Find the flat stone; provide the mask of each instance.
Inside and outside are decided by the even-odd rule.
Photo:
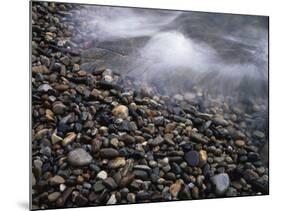
[[[55,202],[61,195],[61,193],[59,192],[54,192],[48,195],[48,201],[51,202]]]
[[[112,114],[116,117],[124,119],[127,119],[129,114],[128,109],[127,107],[123,105],[120,105],[116,107],[112,110]]]
[[[204,136],[200,134],[195,132],[191,132],[190,136],[193,141],[204,144],[208,143],[208,140],[207,139],[203,137]]]
[[[228,188],[230,184],[230,180],[228,174],[224,173],[221,173],[216,175],[211,178],[211,181],[215,186],[216,193],[219,195],[223,195],[226,191]]]
[[[82,166],[89,165],[93,159],[91,155],[83,149],[81,148],[77,148],[68,153],[67,159],[69,164],[73,166]]]
[[[49,69],[45,66],[43,65],[39,65],[41,66],[36,66],[32,67],[32,72],[35,73],[39,73],[46,74],[50,73]]]
[[[100,157],[105,158],[114,158],[118,156],[119,156],[119,152],[113,148],[104,148],[100,150]]]
[[[65,179],[62,177],[58,175],[55,175],[55,176],[49,179],[50,185],[53,186],[59,185],[65,183]]]
[[[262,132],[257,130],[253,132],[253,136],[259,139],[263,139],[265,136],[266,135]]]
[[[150,173],[152,170],[149,166],[145,165],[136,165],[135,164],[134,169],[146,171],[146,172]]]
[[[191,166],[198,166],[200,162],[200,155],[197,151],[193,150],[188,152],[187,152],[184,157],[186,162]]]

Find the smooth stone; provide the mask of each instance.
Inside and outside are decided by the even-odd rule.
[[[259,139],[263,139],[265,136],[266,135],[262,132],[257,130],[253,132],[253,136]]]
[[[184,156],[185,160],[189,165],[195,167],[193,166],[198,166],[200,162],[200,156],[198,152],[194,150],[187,152]]]
[[[254,171],[250,169],[248,169],[244,171],[243,174],[244,179],[247,181],[257,180],[259,177],[259,175]]]
[[[109,205],[116,204],[117,200],[115,194],[112,194],[106,204]]]
[[[115,158],[109,162],[109,167],[115,169],[125,166],[126,162],[125,158],[123,157],[117,157]]]
[[[156,138],[148,140],[148,144],[154,147],[155,146],[161,145],[164,141],[163,137],[159,135],[156,137]]]
[[[71,133],[68,133],[66,137],[62,140],[62,145],[65,146],[73,142],[76,138],[76,134],[73,132],[69,132]]]
[[[99,179],[102,179],[103,180],[107,178],[107,172],[103,171],[100,171],[97,175],[98,180]]]
[[[59,185],[65,183],[65,179],[62,177],[58,175],[55,175],[55,176],[49,179],[50,185],[52,186]]]
[[[191,132],[190,136],[193,141],[204,144],[208,143],[208,140],[207,139],[202,136],[204,135],[195,132]]]
[[[116,117],[124,119],[127,119],[129,114],[128,109],[127,107],[123,105],[120,105],[116,107],[112,110],[112,114]]]
[[[55,144],[62,141],[64,139],[62,138],[56,134],[54,132],[51,137],[52,144]]]
[[[130,203],[135,203],[136,201],[136,195],[133,193],[128,193],[127,197],[127,201]]]
[[[100,180],[96,182],[95,183],[93,187],[95,192],[99,192],[105,189],[105,185],[104,187],[103,182],[104,181]]]
[[[137,191],[136,197],[137,201],[142,201],[151,199],[151,193],[144,191],[139,191],[138,193]]]
[[[67,107],[63,104],[61,103],[58,103],[54,104],[52,109],[54,113],[59,115],[63,114],[66,108]]]
[[[145,165],[136,165],[135,164],[134,169],[138,170],[142,170],[148,172],[149,174],[152,170],[149,166]]]
[[[91,155],[83,149],[81,148],[77,148],[68,153],[68,154],[67,158],[70,165],[75,166],[82,166],[89,165],[93,159]]]
[[[169,190],[173,198],[177,198],[178,194],[181,189],[181,187],[183,183],[183,182],[182,180],[178,180],[170,186]]]
[[[77,206],[86,206],[88,203],[88,199],[82,195],[80,193],[75,199],[75,201],[74,201]]]
[[[55,202],[61,195],[61,193],[59,192],[54,192],[48,195],[48,201],[51,202]]]
[[[133,172],[136,178],[143,180],[147,180],[148,178],[148,173],[146,171],[140,170],[134,170]]]
[[[100,150],[100,157],[105,158],[114,158],[118,156],[119,156],[119,152],[113,148],[104,148]]]
[[[204,150],[200,150],[199,152],[200,166],[202,166],[206,164],[207,163],[208,155],[207,157],[207,152]]]
[[[48,92],[48,90],[52,90],[52,87],[48,84],[43,84],[38,87],[38,91],[43,92]]]
[[[118,186],[112,177],[109,177],[104,180],[103,181],[103,185],[109,189],[112,190],[116,189]]]
[[[228,174],[225,173],[221,173],[216,175],[211,178],[211,182],[215,185],[215,190],[218,195],[223,195],[226,191],[228,188],[230,184],[230,180]]]
[[[60,60],[63,64],[67,66],[68,65],[70,64],[70,58],[66,56],[65,56],[61,58],[60,59]]]
[[[236,140],[235,143],[235,145],[239,146],[237,147],[241,147],[245,146],[245,141],[241,140]]]

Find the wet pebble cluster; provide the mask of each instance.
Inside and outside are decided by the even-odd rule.
[[[266,132],[254,125],[255,111],[265,110],[262,103],[255,102],[247,110],[231,105],[231,101],[203,96],[200,91],[172,96],[161,96],[146,87],[134,88],[134,82],[103,66],[92,67],[90,72],[82,62],[80,54],[87,46],[87,42],[76,28],[77,24],[84,24],[79,20],[73,19],[73,13],[79,13],[80,5],[40,2],[32,4],[32,200],[33,208],[38,209],[61,207],[73,207],[147,202],[255,195],[268,193],[268,167],[260,153],[260,146],[266,142],[267,137]]]

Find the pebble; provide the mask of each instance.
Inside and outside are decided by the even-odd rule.
[[[98,180],[100,181],[95,182],[93,187],[95,192],[99,192],[105,189],[105,186],[103,184],[103,180]]]
[[[103,181],[103,185],[109,189],[112,190],[116,189],[118,186],[112,177],[109,177],[104,180]]]
[[[55,144],[62,141],[64,139],[62,138],[55,133],[53,133],[51,137],[52,144]]]
[[[125,158],[123,157],[117,157],[115,158],[109,162],[109,167],[115,169],[125,166],[126,162]]]
[[[55,175],[55,176],[49,179],[50,185],[55,186],[55,185],[59,185],[65,183],[65,179],[62,177],[58,175]]]
[[[105,171],[101,171],[97,174],[97,178],[103,180],[107,178],[107,172]]]
[[[59,192],[54,192],[48,195],[48,201],[51,202],[55,202],[61,195],[61,193]]]
[[[164,142],[164,140],[162,136],[157,136],[156,138],[148,140],[148,144],[154,147],[160,145]]]
[[[47,91],[52,90],[52,87],[48,84],[43,84],[38,87],[38,91],[43,92],[49,92]]]
[[[178,194],[181,189],[183,182],[182,180],[178,180],[170,186],[170,190],[169,188],[171,194],[173,198],[177,198]]]
[[[200,150],[199,152],[200,166],[202,166],[206,164],[207,162],[208,156],[206,151],[204,150]]]
[[[116,107],[112,110],[112,114],[116,117],[124,119],[127,119],[129,114],[128,109],[127,107],[123,105],[120,105]]]
[[[241,140],[236,140],[235,143],[238,147],[241,147],[245,146],[245,141]]]
[[[119,152],[113,148],[104,148],[100,150],[100,156],[103,158],[114,158],[119,156]]]
[[[117,202],[117,200],[115,194],[112,194],[106,204],[109,205],[116,204]]]
[[[62,140],[62,145],[65,146],[71,143],[75,140],[77,135],[73,132],[69,132],[71,133],[68,133],[66,137]]]
[[[66,106],[64,104],[60,103],[56,103],[54,104],[52,109],[54,113],[59,115],[63,114],[66,108]]]
[[[224,173],[219,173],[221,174],[218,174],[212,177],[211,180],[215,187],[215,190],[218,195],[223,195],[228,188],[230,184],[230,180],[228,174]]]
[[[140,191],[138,192],[137,192],[136,196],[136,200],[139,201],[149,200],[151,197],[151,193],[144,191]]]
[[[131,203],[135,203],[136,201],[136,195],[133,193],[128,193],[127,198],[128,202]]]
[[[262,132],[257,130],[253,132],[253,136],[259,139],[263,139],[265,136],[266,135]]]
[[[193,166],[198,166],[200,162],[200,155],[197,151],[193,150],[188,152],[184,155],[185,160],[190,166],[195,167]]]
[[[83,149],[81,148],[77,148],[68,153],[68,154],[67,158],[70,165],[75,166],[82,166],[89,165],[93,159],[91,155]]]

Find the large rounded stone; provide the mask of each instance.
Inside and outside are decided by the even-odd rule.
[[[228,188],[230,184],[230,180],[228,174],[224,173],[223,173],[216,175],[211,178],[212,183],[215,185],[215,190],[218,195],[223,195],[226,191]]]
[[[87,152],[83,149],[82,148],[79,148],[75,149],[70,152],[69,153],[67,158],[70,165],[75,166],[84,166],[90,164],[92,160],[92,156]]]

